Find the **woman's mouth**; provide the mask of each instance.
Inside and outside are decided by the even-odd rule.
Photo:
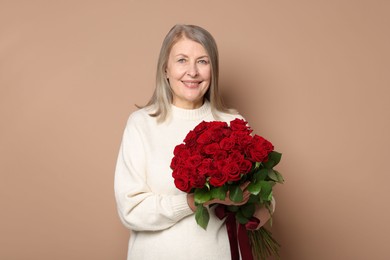
[[[200,86],[198,85],[200,85],[202,81],[182,81],[182,82],[186,87],[191,88],[196,88]]]

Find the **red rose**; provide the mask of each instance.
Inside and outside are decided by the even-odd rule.
[[[173,157],[171,161],[170,168],[174,170],[177,166],[178,164],[179,166],[179,161],[180,161],[179,157],[175,157],[177,156]]]
[[[174,171],[173,169],[172,176],[174,178],[180,178],[189,180],[188,176],[188,172],[185,167],[177,167]]]
[[[257,145],[250,145],[247,150],[248,159],[254,162],[261,162],[266,158],[268,154],[261,146]]]
[[[194,174],[190,176],[190,185],[194,188],[203,188],[206,182],[206,179],[204,175],[196,174]]]
[[[211,135],[211,139],[215,142],[220,142],[222,138],[224,138],[223,132],[222,129],[218,128],[215,128],[210,131]]]
[[[206,131],[202,133],[196,140],[197,143],[205,145],[206,144],[208,144],[212,142],[212,137],[210,132],[208,131]]]
[[[230,122],[230,126],[233,131],[238,131],[247,130],[250,128],[247,126],[247,122],[242,119],[237,118],[235,119]]]
[[[223,138],[220,142],[220,145],[221,149],[226,150],[230,150],[234,147],[235,143],[235,142],[234,138],[226,137],[227,138]]]
[[[211,165],[210,166],[209,173],[208,171],[208,176],[211,176],[218,173],[219,172],[218,168],[217,163],[216,161],[212,161]]]
[[[228,161],[226,160],[217,160],[219,161],[215,161],[215,164],[218,171],[222,172],[224,167],[228,164]]]
[[[228,137],[231,135],[232,131],[233,130],[229,127],[224,128],[222,130],[223,136]]]
[[[196,147],[194,147],[194,148],[191,152],[194,154],[198,154],[202,156],[203,158],[205,157],[204,146],[202,145],[196,145]]]
[[[249,158],[247,158],[255,162],[260,162],[264,161],[268,159],[268,155],[273,149],[273,144],[268,141],[262,137],[257,135],[253,136],[253,141],[251,145],[249,145],[246,152]]]
[[[189,149],[183,149],[179,148],[176,152],[177,152],[176,157],[178,157],[182,160],[186,160],[187,158],[191,156],[191,153]]]
[[[239,165],[240,171],[241,173],[245,174],[249,172],[252,168],[252,164],[251,161],[247,160],[243,159],[245,160],[240,161]]]
[[[191,191],[191,186],[189,185],[189,181],[184,178],[181,178],[181,176],[179,176],[174,179],[174,183],[177,188],[182,191],[188,193]]]
[[[241,131],[233,131],[231,135],[232,138],[234,138],[240,149],[245,149],[248,145],[252,143],[252,137],[249,132]]]
[[[223,186],[228,180],[228,175],[223,174],[222,172],[218,171],[210,177],[209,182],[212,186],[217,187]]]
[[[197,167],[201,164],[203,157],[198,154],[197,154],[190,156],[187,160],[187,161],[186,165],[192,168],[196,168]]]
[[[197,169],[200,175],[205,175],[203,176],[209,175],[212,169],[212,159],[208,158],[204,158],[206,159],[203,159],[201,164],[200,165]]]
[[[240,151],[236,150],[235,150],[231,152],[228,159],[229,159],[230,162],[234,162],[238,163],[244,159],[244,155],[242,155]]]
[[[237,163],[233,162],[229,162],[231,163],[228,163],[223,167],[222,172],[223,174],[228,175],[229,182],[230,181],[236,181],[240,180],[240,169]]]
[[[211,154],[209,155],[215,154],[219,149],[220,151],[220,147],[218,143],[213,143],[209,144],[204,147],[204,152],[207,154]]]
[[[228,156],[226,151],[222,150],[219,150],[215,152],[213,156],[213,159],[217,161],[223,160],[227,158],[227,156]]]
[[[172,177],[176,179],[177,178],[179,178],[188,182],[189,181],[189,177],[188,172],[189,174],[188,168],[184,167],[177,167],[172,173]]]
[[[195,131],[191,130],[186,136],[184,140],[184,143],[189,147],[193,147],[196,143],[197,133]]]
[[[214,128],[215,129],[219,128],[220,129],[228,127],[228,124],[226,122],[220,121],[213,121],[211,122],[210,123],[210,128]]]
[[[267,140],[263,138],[264,140],[262,144],[262,145],[267,152],[269,153],[274,150],[274,147],[272,143]],[[255,140],[257,137],[257,135],[255,135],[254,138]]]
[[[194,129],[194,131],[198,134],[199,134],[204,131],[207,127],[209,123],[208,123],[204,121],[203,121],[197,125]]]
[[[180,144],[176,146],[175,146],[173,154],[175,155],[179,155],[182,151],[187,149],[186,145],[184,144]]]

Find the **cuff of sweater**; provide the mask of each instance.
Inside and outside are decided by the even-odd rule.
[[[177,220],[179,220],[189,215],[193,214],[193,212],[189,206],[187,200],[187,194],[179,194],[181,195],[173,196],[172,195],[171,201],[174,214],[173,218],[174,217]]]

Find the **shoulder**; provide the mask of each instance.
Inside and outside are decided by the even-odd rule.
[[[144,107],[146,108],[141,108],[131,113],[128,118],[127,123],[127,127],[136,126],[141,126],[147,124],[149,124],[156,121],[156,118],[151,116],[150,114],[153,112],[151,108],[149,107]]]

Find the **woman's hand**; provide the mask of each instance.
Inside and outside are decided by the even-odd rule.
[[[271,214],[273,214],[273,213],[275,209],[275,201],[273,197],[270,205],[271,213],[270,213],[267,207],[263,206],[259,207],[261,206],[256,205],[256,208],[255,212],[253,216],[256,218],[260,221],[259,225],[255,228],[253,228],[253,230],[261,228],[271,217]]]
[[[224,200],[216,199],[211,200],[205,203],[204,204],[204,205],[219,204],[227,205],[228,206],[233,205],[237,206],[244,205],[249,200],[250,196],[250,192],[247,190],[246,189],[249,184],[251,184],[248,182],[246,182],[242,184],[241,183],[240,187],[243,192],[243,200],[240,202],[235,202],[231,200],[230,199],[230,194],[228,190],[227,192]]]
[[[250,196],[250,192],[246,189],[250,182],[246,182],[239,186],[243,192],[243,200],[240,202],[235,202],[231,200],[229,196],[230,194],[228,190],[227,192],[224,200],[216,199],[210,200],[203,204],[204,205],[218,204],[229,205],[234,205],[238,206],[243,205],[249,200]],[[187,194],[187,202],[190,208],[195,212],[196,208],[194,200],[194,195],[192,192],[191,194]]]

